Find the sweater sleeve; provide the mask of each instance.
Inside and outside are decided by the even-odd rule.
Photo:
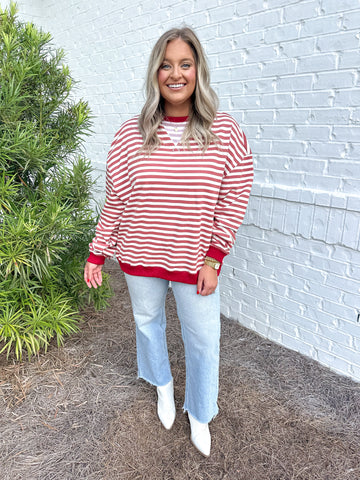
[[[89,245],[90,253],[88,260],[90,263],[103,264],[106,257],[111,257],[115,254],[118,237],[118,232],[122,216],[131,188],[124,159],[126,154],[122,151],[119,134],[115,137],[108,155],[106,174],[106,200],[101,212],[94,239]]]
[[[211,244],[207,254],[208,255],[222,262],[224,256],[228,254],[235,241],[235,235],[244,218],[249,199],[250,192],[253,180],[253,169],[252,154],[245,135],[237,123],[233,121],[230,137],[224,174],[215,211]]]

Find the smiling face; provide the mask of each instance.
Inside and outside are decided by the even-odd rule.
[[[158,71],[158,82],[161,96],[164,100],[164,106],[166,115],[171,116],[188,116],[190,111],[191,101],[191,97],[195,89],[196,83],[196,66],[193,52],[190,46],[180,38],[178,38],[168,43],[165,53],[165,57]]]

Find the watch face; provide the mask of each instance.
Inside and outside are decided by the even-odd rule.
[[[217,262],[214,266],[215,269],[218,270],[220,266],[219,262],[218,264]]]

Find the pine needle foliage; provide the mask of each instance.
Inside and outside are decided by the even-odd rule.
[[[79,330],[80,308],[90,303],[97,308],[104,308],[111,294],[107,276],[101,289],[88,289],[83,280],[83,268],[97,219],[93,212],[91,191],[94,184],[90,162],[82,154],[83,137],[90,134],[91,120],[88,104],[82,100],[76,102],[70,98],[74,83],[67,66],[63,64],[64,52],[60,49],[54,49],[51,43],[51,36],[31,24],[18,21],[16,4],[12,2],[6,10],[0,10],[0,352],[21,359],[24,352],[30,357],[47,348],[53,338],[62,346],[65,336]]]

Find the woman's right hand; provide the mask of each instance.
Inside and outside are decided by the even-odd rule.
[[[101,270],[103,265],[99,265],[87,262],[84,269],[84,279],[86,283],[89,288],[93,287],[96,288],[102,284],[102,274]]]

